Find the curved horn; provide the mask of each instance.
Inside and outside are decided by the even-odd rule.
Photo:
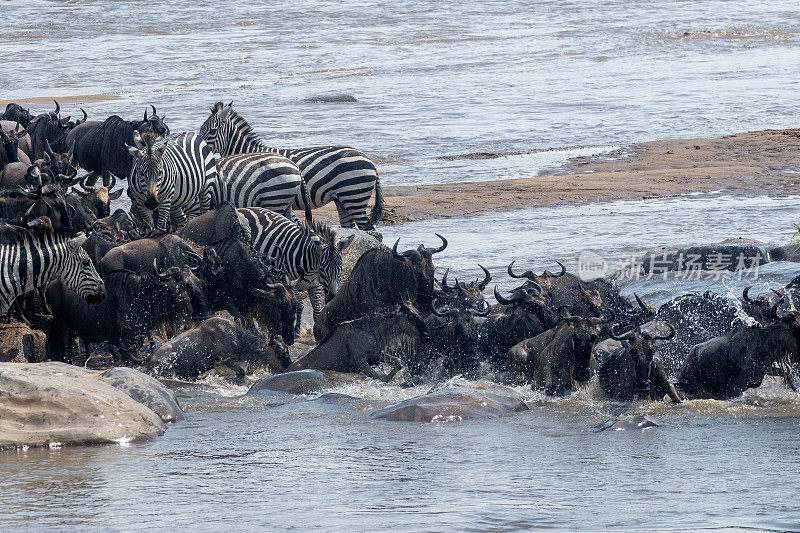
[[[464,297],[466,294],[462,285],[459,282],[457,277],[455,280],[455,288],[459,296]]]
[[[46,139],[45,144],[45,152],[48,156],[52,158],[54,155],[48,139]]]
[[[156,116],[157,114],[156,108],[151,103],[152,112],[151,116]]]
[[[117,181],[117,179],[116,175],[112,174],[110,174],[111,178],[111,181],[109,185],[108,190],[109,191],[113,190],[116,185]]]
[[[449,267],[443,275],[441,283],[442,288],[444,292],[451,292],[452,288],[447,285],[447,279],[449,271]]]
[[[670,333],[665,336],[656,335],[651,337],[654,340],[668,340],[672,339],[675,335],[676,331],[673,325],[669,323],[667,323],[668,328],[669,326]]]
[[[581,317],[573,316],[571,314],[568,306],[561,306],[558,311],[558,316],[562,319],[566,321],[576,322],[581,320]]]
[[[635,335],[635,328],[626,332],[622,334],[616,333],[616,327],[620,324],[616,324],[611,327],[610,333],[610,337],[615,340],[620,341],[632,341]]]
[[[753,303],[755,301],[750,298],[749,297],[749,291],[752,287],[753,286],[748,286],[744,288],[742,295],[743,300],[749,303]]]
[[[144,122],[147,122],[148,120],[147,110],[145,107],[144,114]]]
[[[543,273],[544,276],[549,277],[559,277],[563,276],[566,272],[566,268],[565,267],[561,262],[556,260],[555,262],[558,264],[561,270],[558,274],[555,274],[549,271],[550,270],[545,270]]]
[[[520,275],[513,274],[512,268],[515,262],[516,261],[512,261],[507,267],[507,271],[510,277],[517,279],[525,278],[531,281],[535,281],[536,276],[530,269],[524,273]]]
[[[89,187],[86,185],[86,181],[89,175],[87,174],[81,178],[79,182],[79,186],[85,191],[88,193],[93,192],[94,188]]]
[[[652,313],[652,311],[643,301],[638,295],[638,294],[634,293],[634,296],[637,303],[644,312],[648,313]]]
[[[608,318],[604,318],[603,316],[599,317],[590,318],[589,321],[592,325],[596,325],[609,323],[614,320],[616,316],[613,310],[610,309],[606,310],[608,314]]]
[[[184,249],[182,252],[183,257],[188,260],[187,265],[193,270],[200,266],[202,262],[202,257],[198,255],[198,254],[191,250]]]
[[[83,108],[80,108],[81,111],[83,115],[83,118],[81,119],[76,120],[76,126],[77,126],[85,122],[88,118],[88,116],[86,112]]]
[[[56,107],[54,112],[59,118],[60,120],[60,105],[54,98],[53,102],[54,101]]]
[[[455,316],[459,313],[457,309],[448,309],[443,312],[438,309],[435,302],[431,309],[432,312],[435,316],[443,318]]]
[[[491,312],[491,308],[489,306],[485,306],[487,307],[482,311],[477,309],[471,308],[469,309],[470,313],[474,316],[484,317],[488,316]]]
[[[428,248],[426,247],[425,249],[428,253],[433,254],[438,253],[447,248],[448,242],[443,236],[437,233],[434,234],[442,241],[442,245],[440,247],[432,248]]]
[[[775,289],[771,289],[771,291],[777,295],[777,296],[782,298],[783,296],[783,294],[782,294],[776,290]]]
[[[180,270],[176,267],[172,267],[162,270],[159,269],[157,263],[157,257],[154,257],[153,262],[153,271],[156,277],[162,281],[166,281],[170,279],[175,273]]]
[[[525,293],[515,291],[512,295],[512,297],[507,299],[502,296],[498,291],[495,285],[494,294],[495,298],[500,304],[507,305],[512,305],[525,299]]]
[[[402,259],[406,257],[410,257],[413,252],[413,251],[409,250],[402,253],[398,253],[397,250],[398,245],[400,241],[400,238],[398,238],[395,243],[392,249],[393,254],[396,259]]]
[[[478,285],[479,288],[482,292],[488,285],[488,284],[492,279],[492,277],[490,273],[486,268],[479,264],[477,265],[482,269],[485,274],[485,276],[484,280],[479,282]]]

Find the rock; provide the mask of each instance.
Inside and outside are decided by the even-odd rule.
[[[487,388],[462,387],[439,390],[392,405],[373,413],[371,418],[396,421],[432,422],[447,421],[458,421],[479,418],[490,418],[508,415],[528,408],[522,395],[510,388],[492,383]]]
[[[327,94],[313,95],[304,99],[305,102],[316,103],[350,103],[357,102],[357,99],[352,95],[344,93],[325,93]]]
[[[19,363],[43,361],[46,356],[46,351],[45,347],[46,339],[46,335],[41,331],[31,329],[25,324],[13,321],[8,324],[0,324],[0,362],[14,362]]]
[[[116,388],[122,391],[135,400],[143,404],[158,415],[163,422],[175,422],[184,419],[183,412],[171,391],[156,379],[143,373],[130,368],[120,367],[107,370],[101,374],[102,378]]]
[[[638,429],[642,430],[657,427],[663,426],[663,422],[657,419],[647,416],[642,416],[638,415],[624,418],[611,418],[594,426],[597,432],[607,431],[605,430],[620,431]]]
[[[83,445],[116,443],[151,439],[164,433],[166,428],[159,415],[101,377],[101,373],[61,363],[50,362],[33,364],[0,363],[0,449],[27,446]]]
[[[368,378],[360,374],[354,374],[330,371],[323,371],[311,369],[287,372],[267,377],[260,380],[253,384],[247,395],[262,394],[269,392],[284,392],[294,394],[310,394],[367,380]]]
[[[340,279],[344,280],[348,278],[355,264],[361,256],[369,250],[375,248],[384,248],[388,249],[381,241],[382,237],[380,233],[373,231],[369,232],[356,229],[344,228],[336,228],[337,240],[342,240],[354,234],[353,240],[349,246],[342,251],[342,258],[343,264],[342,273]]]

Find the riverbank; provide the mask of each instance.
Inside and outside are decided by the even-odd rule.
[[[781,197],[800,193],[800,129],[755,131],[704,139],[671,139],[633,144],[615,152],[575,158],[562,167],[535,177],[522,179],[412,186],[384,187],[385,212],[383,224],[393,224],[436,218],[468,217],[525,207],[544,207],[663,197],[692,193],[707,194],[719,191],[736,196],[767,195]],[[333,222],[337,220],[335,208],[331,204],[314,212],[318,220]],[[465,154],[463,158],[494,158],[512,154]]]

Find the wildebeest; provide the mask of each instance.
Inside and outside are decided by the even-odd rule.
[[[73,152],[76,163],[82,168],[92,173],[86,184],[93,187],[98,175],[102,176],[104,186],[109,187],[112,174],[120,178],[128,179],[133,161],[132,157],[126,146],[134,144],[134,131],[151,131],[161,136],[169,135],[169,129],[157,115],[153,106],[153,114],[148,118],[146,109],[144,113],[144,120],[126,121],[114,114],[103,121],[90,121],[77,126],[67,135],[66,144],[68,150]]]
[[[236,238],[247,243],[252,242],[251,233],[249,227],[240,221],[236,208],[229,202],[222,202],[217,208],[192,219],[177,233],[183,238],[190,240],[199,245],[209,245],[229,237]]]
[[[59,230],[72,228],[63,191],[58,185],[47,185],[34,190],[28,189],[19,189],[0,190],[0,219],[9,221],[19,224],[24,224],[41,217],[47,217],[52,228]]]
[[[0,171],[4,169],[7,164],[16,162],[20,162],[30,164],[30,160],[26,154],[19,148],[20,138],[27,135],[27,131],[23,130],[17,134],[16,129],[11,131],[6,131],[0,127]]]
[[[788,322],[778,322],[766,327],[758,326],[740,326],[724,335],[696,345],[691,350],[681,369],[677,383],[678,389],[693,398],[705,398],[726,399],[738,397],[747,389],[760,387],[766,374],[772,369],[774,363],[785,361],[798,362],[798,332],[794,317],[790,317]]]
[[[17,122],[24,127],[27,127],[31,121],[31,116],[29,110],[16,103],[11,102],[6,105],[6,108],[2,115],[0,115],[0,120],[4,120]]]
[[[291,363],[288,353],[280,341],[275,339],[268,343],[263,337],[247,330],[227,319],[215,317],[206,320],[194,328],[175,337],[157,349],[152,355],[145,368],[148,373],[161,377],[171,377],[187,380],[194,379],[219,365],[226,365],[236,370],[242,376],[266,367],[273,373],[283,372]]]
[[[135,221],[131,218],[127,212],[122,209],[117,209],[111,215],[98,219],[97,223],[100,228],[110,231],[116,231],[121,233],[126,239],[135,240],[142,238],[140,234]]]
[[[398,358],[384,353],[387,348],[427,341],[428,335],[424,321],[417,311],[406,302],[401,302],[401,313],[379,314],[361,317],[355,320],[339,324],[334,331],[307,354],[289,366],[286,371],[309,369],[326,370],[345,372],[360,372],[371,378],[386,382],[390,381],[403,364]],[[394,368],[388,375],[373,368],[373,365],[380,364],[382,355],[392,363]]]
[[[86,118],[85,111],[83,119],[75,122],[71,122],[69,117],[62,118],[60,115],[60,105],[56,102],[56,108],[54,112],[45,113],[41,114],[34,118],[28,127],[28,131],[30,135],[32,152],[31,157],[32,160],[43,159],[47,141],[54,151],[61,153],[67,152],[72,150],[67,150],[67,136],[71,130],[85,122]]]
[[[100,272],[104,273],[123,269],[154,274],[154,262],[161,268],[177,267],[181,268],[185,266],[196,268],[201,265],[202,257],[196,248],[176,235],[172,234],[163,234],[152,237],[133,241],[117,247],[106,255],[101,262]]]
[[[7,164],[4,169],[0,172],[0,189],[13,189],[23,187],[40,188],[44,183],[42,179],[42,171],[38,164],[31,164],[20,162],[13,162]]]
[[[395,307],[401,303],[404,298],[409,300],[420,313],[426,315],[431,312],[434,292],[434,268],[432,256],[446,248],[448,240],[436,233],[442,242],[442,246],[430,249],[421,244],[416,250],[408,250],[401,253],[397,251],[399,238],[390,252],[379,248],[369,250],[358,259],[349,277],[342,285],[334,298],[327,303],[314,324],[314,336],[317,341],[321,341],[343,322],[355,319],[377,311]]]
[[[618,401],[630,402],[637,398],[662,400],[666,394],[675,403],[680,403],[680,398],[659,360],[653,357],[656,351],[655,342],[659,340],[670,340],[675,334],[675,328],[668,324],[669,333],[665,335],[653,335],[638,328],[619,335],[611,328],[611,338],[623,342],[623,347],[612,352],[601,364],[598,372],[601,388],[611,398]]]
[[[124,360],[143,361],[136,349],[153,330],[160,326],[179,324],[188,317],[193,307],[182,284],[181,273],[176,268],[170,272],[161,272],[156,275],[138,273],[127,270],[119,270],[104,275],[107,296],[102,302],[94,304],[89,303],[80,298],[59,279],[51,283],[45,292],[47,304],[53,316],[53,320],[48,340],[52,356],[63,361],[72,361],[70,350],[76,336],[84,342],[87,357],[89,357],[91,343],[110,342]]]
[[[513,278],[523,278],[528,280],[521,288],[528,288],[532,283],[541,287],[541,295],[546,298],[554,313],[562,307],[568,307],[581,316],[595,316],[601,312],[601,307],[604,303],[604,294],[612,294],[616,292],[610,284],[604,280],[596,280],[590,285],[584,284],[579,277],[570,273],[566,273],[566,269],[562,263],[555,261],[562,269],[556,274],[546,270],[539,276],[529,270],[522,274],[514,274],[513,269],[514,262],[508,265],[507,272]]]
[[[574,389],[574,383],[582,383],[590,380],[592,368],[592,346],[599,335],[601,326],[614,320],[614,313],[609,311],[607,317],[586,318],[572,315],[563,306],[559,311],[560,322],[553,328],[530,339],[525,340],[511,348],[508,354],[508,365],[511,369],[523,371],[527,377],[532,378],[534,388],[544,389],[546,395],[561,395]]]
[[[120,240],[106,230],[92,232],[82,246],[90,258],[95,267],[99,269],[99,265],[101,260],[110,250],[129,241],[126,240]]]
[[[490,272],[482,266],[478,265],[484,272],[484,280],[479,279],[469,283],[459,282],[457,278],[452,286],[448,284],[448,280],[449,268],[443,275],[440,284],[441,289],[436,296],[440,301],[446,305],[454,303],[458,306],[465,305],[479,311],[483,311],[488,309],[488,304],[485,299],[483,293],[488,284],[492,279]]]
[[[116,180],[114,176],[111,183],[108,188],[104,186],[94,187],[88,187],[85,182],[85,177],[79,181],[82,192],[74,188],[74,192],[82,197],[82,202],[86,209],[93,214],[96,218],[101,219],[110,216],[110,210],[111,200],[115,201],[119,199],[123,191],[121,187],[116,190],[113,190]]]
[[[43,181],[47,183],[58,183],[64,186],[70,186],[77,182],[77,179],[71,179],[65,183],[63,178],[75,178],[78,170],[71,166],[72,157],[72,153],[59,153],[52,150],[48,142],[46,142],[44,154],[42,159],[35,162],[41,167],[42,174],[44,175]]]

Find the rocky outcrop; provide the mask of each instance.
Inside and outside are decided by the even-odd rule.
[[[103,373],[61,363],[50,362],[35,364],[0,363],[0,449],[28,446],[83,445],[118,443],[151,439],[165,432],[164,420],[178,419],[180,410],[168,390],[158,382],[132,369],[117,369]]]
[[[528,408],[523,396],[513,389],[495,384],[489,384],[484,389],[473,386],[449,388],[436,391],[398,403],[372,413],[373,418],[394,421],[432,422],[445,422],[466,420],[478,418],[490,418],[509,415]]]
[[[341,279],[343,280],[348,278],[355,264],[361,256],[369,250],[375,248],[388,248],[381,242],[382,236],[375,231],[369,232],[356,229],[342,228],[336,228],[337,240],[343,240],[352,235],[354,236],[350,245],[342,251],[343,268],[342,269]]]
[[[41,331],[32,329],[25,324],[13,321],[7,324],[0,324],[0,362],[15,362],[19,363],[30,362],[36,362],[44,360],[46,353],[45,345],[46,341],[46,335]]]

